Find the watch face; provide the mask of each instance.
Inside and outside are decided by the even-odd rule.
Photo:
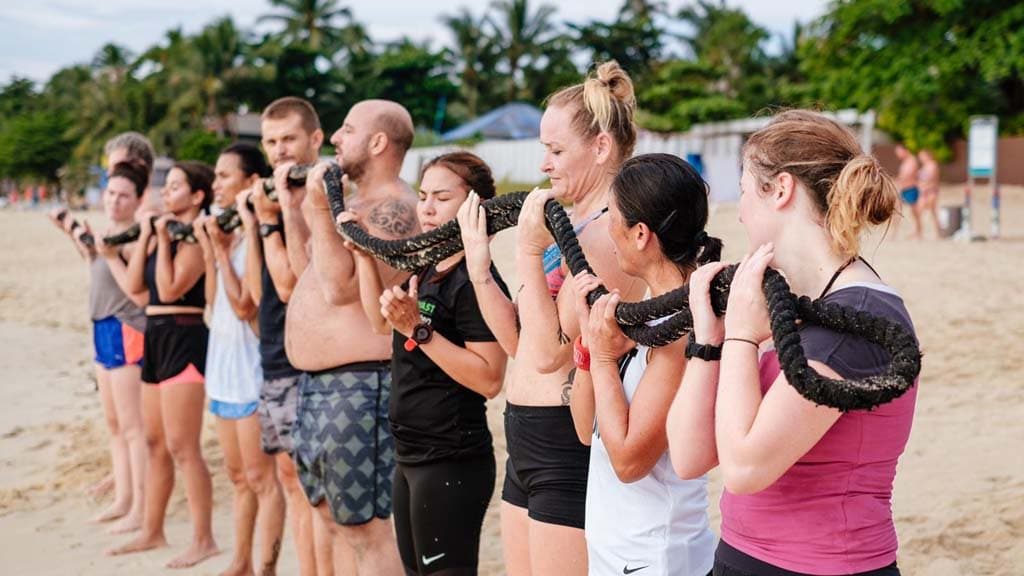
[[[430,326],[421,324],[415,327],[413,333],[413,338],[416,342],[420,343],[424,343],[428,341],[432,335],[432,329]]]

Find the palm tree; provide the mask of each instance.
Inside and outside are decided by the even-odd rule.
[[[724,72],[718,90],[730,97],[737,97],[745,77],[755,69],[763,66],[766,59],[761,44],[770,37],[768,32],[750,20],[746,13],[740,9],[727,7],[724,0],[698,0],[694,5],[683,7],[676,16],[693,28],[692,34],[680,37],[690,48],[697,59],[720,69]]]
[[[546,4],[539,6],[535,12],[531,13],[529,0],[494,0],[490,6],[497,12],[497,19],[488,18],[508,69],[509,83],[506,96],[508,100],[515,100],[519,95],[521,90],[520,83],[521,69],[530,62],[542,54],[554,35],[550,32],[554,26],[551,20],[556,10],[554,6]]]
[[[457,15],[441,15],[440,20],[451,32],[454,42],[454,52],[460,68],[461,90],[469,117],[476,117],[479,113],[484,90],[492,83],[487,75],[492,73],[498,56],[494,39],[489,36],[485,28],[486,19],[474,16],[467,7],[462,7]]]
[[[270,0],[270,4],[283,11],[261,16],[256,22],[275,22],[283,25],[282,35],[287,43],[299,43],[314,51],[329,50],[341,46],[351,49],[365,44],[367,37],[364,29],[353,21],[352,13],[349,8],[338,4],[338,0]],[[336,25],[338,20],[346,21],[346,25],[342,26]]]

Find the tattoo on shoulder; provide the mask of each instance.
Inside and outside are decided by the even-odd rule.
[[[572,367],[568,373],[566,382],[562,385],[561,396],[561,405],[566,406],[570,405],[571,396],[571,392],[576,371],[576,367]]]
[[[406,203],[400,200],[388,200],[377,205],[371,210],[368,216],[368,222],[372,225],[395,237],[402,237],[409,236],[416,227],[416,217],[414,209]]]

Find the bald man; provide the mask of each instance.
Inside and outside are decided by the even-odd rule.
[[[320,514],[333,520],[338,544],[353,547],[359,574],[399,575],[403,573],[390,520],[394,452],[387,414],[390,389],[391,337],[375,334],[361,306],[355,262],[337,232],[322,185],[326,164],[319,165],[309,176],[302,210],[310,228],[311,261],[297,281],[288,306],[285,333],[287,354],[293,365],[305,372],[300,378],[298,419],[295,434],[295,458],[304,490]],[[397,103],[373,99],[355,104],[330,140],[337,150],[337,161],[357,190],[346,198],[347,207],[358,213],[370,232],[379,237],[393,239],[411,236],[419,231],[415,214],[417,197],[399,177],[402,161],[413,139],[413,124],[407,110]],[[406,275],[382,266],[382,277],[388,287],[401,282]]]

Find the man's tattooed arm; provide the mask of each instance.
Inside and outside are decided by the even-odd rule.
[[[415,211],[409,203],[399,199],[391,199],[377,204],[370,212],[367,219],[368,223],[393,238],[401,238],[409,236],[416,230],[417,224]]]

